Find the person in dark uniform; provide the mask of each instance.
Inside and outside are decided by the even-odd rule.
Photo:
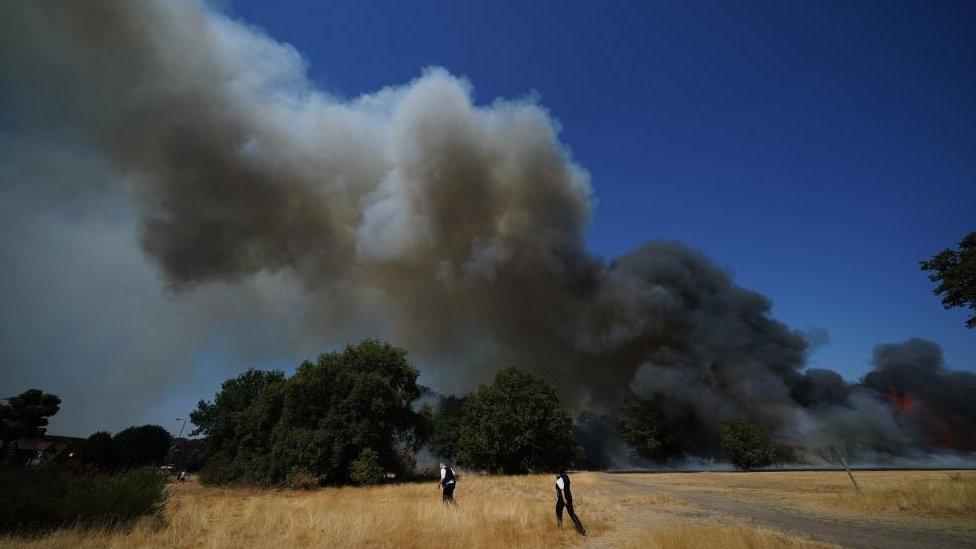
[[[456,476],[451,466],[441,463],[441,476],[440,485],[442,488],[442,500],[446,503],[457,504],[454,500],[453,495],[456,485]]]
[[[565,508],[577,531],[581,535],[586,536],[586,530],[574,510],[570,480],[564,469],[560,471],[556,478],[556,494],[557,498],[555,511],[557,520],[560,526],[562,525],[562,517],[563,509]]]

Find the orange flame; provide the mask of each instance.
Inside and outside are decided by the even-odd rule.
[[[918,401],[910,395],[902,391],[894,390],[889,393],[889,398],[896,411],[905,413],[913,411],[916,407]]]

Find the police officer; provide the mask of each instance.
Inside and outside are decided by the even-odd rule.
[[[562,524],[562,513],[565,508],[579,534],[585,536],[587,531],[575,513],[572,497],[571,484],[569,477],[562,468],[556,476],[556,517],[560,527]]]
[[[453,495],[456,485],[456,476],[451,466],[441,463],[440,466],[441,474],[440,485],[442,488],[442,498],[445,503],[457,504],[454,500]]]

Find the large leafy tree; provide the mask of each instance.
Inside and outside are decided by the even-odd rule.
[[[45,393],[38,389],[30,389],[18,395],[9,397],[7,406],[0,404],[0,440],[8,440],[23,437],[36,437],[44,435],[51,416],[55,415],[59,410],[61,402],[60,398],[52,394]]]
[[[482,386],[469,396],[464,406],[464,415],[459,438],[459,457],[464,464],[497,473],[516,474],[530,472],[552,471],[568,465],[581,455],[581,448],[572,438],[572,418],[559,400],[553,387],[539,377],[516,368],[507,368],[498,372],[492,384]]]
[[[80,462],[86,467],[94,470],[109,471],[162,464],[173,444],[173,438],[165,429],[157,425],[143,425],[122,430],[114,436],[104,430],[92,434],[79,445]]]
[[[130,427],[119,432],[112,439],[112,451],[116,466],[123,468],[129,468],[161,464],[165,458],[172,444],[172,435],[162,427],[157,425],[145,425],[137,427]]]
[[[306,361],[287,379],[279,372],[250,371],[225,383],[212,403],[201,402],[191,418],[199,433],[209,436],[210,457],[202,478],[214,482],[281,484],[291,479],[313,477],[321,484],[342,484],[375,479],[376,470],[398,471],[403,467],[402,452],[416,449],[423,441],[422,416],[411,407],[422,391],[415,381],[419,373],[408,361],[402,348],[374,340],[366,340],[339,353],[322,354],[314,362]]]
[[[105,471],[114,469],[117,465],[117,461],[112,437],[110,433],[105,431],[99,431],[89,436],[80,446],[80,454],[81,462],[86,466],[91,468]]]
[[[934,293],[942,298],[942,304],[946,309],[957,308],[965,308],[976,312],[976,230],[965,236],[959,243],[959,250],[946,249],[932,257],[921,262],[921,269],[929,273],[929,279],[937,284]],[[966,322],[967,328],[976,328],[976,314],[972,314]]]
[[[618,430],[621,437],[633,450],[641,458],[651,460],[660,460],[672,457],[677,453],[679,445],[672,425],[662,410],[651,401],[632,396],[624,403],[618,422]]]
[[[285,374],[279,370],[267,371],[249,369],[243,373],[223,383],[213,402],[200,401],[195,411],[190,413],[190,421],[197,427],[190,435],[202,435],[206,437],[210,448],[232,455],[249,451],[267,451],[267,434],[255,437],[256,428],[265,428],[269,432],[277,413],[277,407],[271,403],[280,403],[275,391],[270,389],[285,382]]]

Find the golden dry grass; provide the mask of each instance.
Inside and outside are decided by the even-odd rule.
[[[760,499],[775,500],[793,507],[813,508],[820,512],[836,514],[855,514],[952,519],[971,522],[976,521],[976,471],[857,471],[853,473],[862,491],[856,492],[844,472],[801,471],[795,472],[716,473],[681,473],[662,475],[648,475],[647,483],[657,484],[723,493],[745,499]]]
[[[825,549],[837,546],[813,541],[770,530],[743,526],[727,526],[698,525],[692,526],[671,528],[659,531],[645,532],[629,543],[626,547],[653,549],[687,549],[707,547],[762,549]]]
[[[194,483],[175,486],[163,521],[144,520],[128,532],[100,532],[64,531],[34,540],[31,545],[43,547],[290,547],[303,546],[356,547],[367,546],[404,547],[538,547],[565,545],[578,539],[567,519],[567,528],[557,528],[553,512],[554,497],[551,476],[493,477],[467,475],[461,479],[456,493],[457,507],[444,506],[435,483],[393,485],[371,488],[334,488],[307,492],[202,487]],[[598,537],[607,530],[610,501],[592,474],[579,474],[573,481],[578,493],[576,509],[592,535]],[[14,546],[27,544],[22,540],[5,539],[0,545]]]
[[[918,478],[872,475],[860,482],[862,492],[846,491],[821,498],[825,504],[841,506],[850,509],[869,512],[892,513],[915,516],[942,518],[961,518],[976,521],[976,471],[928,474]]]
[[[582,541],[568,524],[559,530],[553,516],[553,492],[551,476],[493,477],[466,475],[459,482],[456,508],[443,505],[435,483],[393,485],[371,488],[331,488],[312,491],[206,488],[193,482],[171,486],[171,496],[162,518],[141,520],[130,531],[62,531],[32,540],[0,538],[0,547],[290,547],[313,546],[344,547],[546,547],[571,545]],[[747,502],[765,501],[803,509],[809,514],[859,516],[864,523],[901,516],[903,521],[936,520],[971,528],[976,522],[976,472],[913,471],[909,472],[854,472],[864,492],[855,493],[843,472],[712,473],[628,475],[626,484],[599,473],[583,473],[573,476],[578,514],[591,532],[585,542],[608,546],[695,548],[699,547],[827,547],[822,544],[772,530],[720,522],[715,516],[694,513],[693,506],[676,488],[715,492]]]

